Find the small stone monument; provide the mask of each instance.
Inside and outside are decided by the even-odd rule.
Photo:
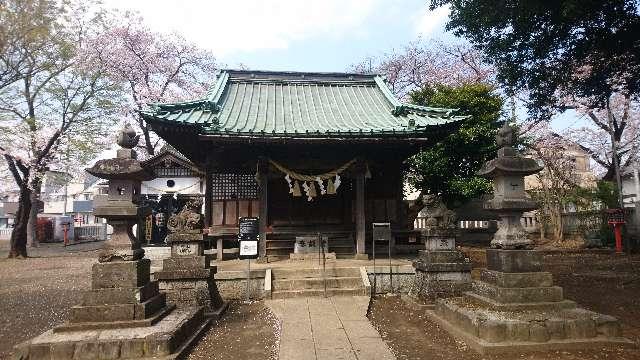
[[[523,190],[524,176],[541,171],[541,167],[532,159],[521,157],[514,147],[516,133],[506,123],[499,132],[497,139],[502,148],[498,152],[498,157],[486,163],[478,174],[494,180],[494,196],[484,206],[500,215],[499,228],[491,243],[492,248],[486,250],[487,268],[481,272],[480,281],[474,281],[471,291],[460,297],[437,300],[435,311],[430,314],[434,320],[479,352],[488,353],[568,349],[599,348],[605,345],[633,345],[630,341],[622,337],[620,325],[616,318],[579,308],[575,302],[563,299],[563,288],[553,285],[552,274],[543,271],[543,255],[531,249],[532,245],[520,223],[520,217],[523,211],[535,209],[536,205]]]
[[[160,289],[167,294],[168,302],[176,305],[180,308],[198,306],[205,307],[206,316],[219,317],[227,307],[227,303],[223,302],[219,294],[214,278],[217,267],[210,265],[210,257],[204,254],[204,237],[202,229],[203,223],[200,211],[202,204],[201,200],[194,200],[188,201],[180,212],[171,216],[167,222],[167,226],[170,233],[167,237],[167,241],[171,247],[171,257],[163,261],[163,270],[155,273],[155,277],[159,282]]]
[[[166,305],[166,294],[159,292],[158,283],[150,280],[150,260],[143,258],[144,252],[132,231],[132,226],[149,211],[139,206],[139,199],[141,182],[151,178],[136,159],[136,154],[133,148],[138,143],[138,137],[133,129],[128,126],[119,134],[118,143],[122,148],[118,150],[116,158],[99,160],[88,172],[97,177],[109,180],[109,189],[106,201],[100,203],[94,210],[95,215],[106,219],[113,228],[113,233],[99,254],[98,262],[92,266],[91,290],[86,293],[81,304],[71,308],[69,321],[18,346],[17,358],[22,360],[57,359],[95,359],[174,358],[182,353],[190,342],[207,326],[209,320],[205,319],[202,306],[177,312],[174,305]]]
[[[412,262],[415,272],[414,282],[410,290],[409,295],[423,302],[432,302],[438,298],[458,296],[471,288],[471,264],[464,254],[455,248],[455,239],[457,231],[455,212],[448,209],[438,200],[433,204],[427,206],[426,210],[429,216],[426,221],[426,227],[422,235],[425,240],[426,249],[419,251],[418,259]]]

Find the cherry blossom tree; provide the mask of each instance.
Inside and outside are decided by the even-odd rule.
[[[137,112],[146,108],[151,103],[170,102],[197,98],[203,96],[214,81],[216,68],[216,60],[210,52],[199,48],[194,44],[187,41],[179,34],[164,34],[152,31],[144,23],[143,18],[133,13],[113,14],[108,21],[110,25],[109,29],[93,40],[91,46],[92,50],[91,61],[95,66],[101,68],[113,79],[122,84],[126,90],[127,100],[120,110],[123,115],[138,125],[142,132],[144,141],[143,146],[148,155],[154,155],[159,140]]]
[[[581,179],[582,174],[577,171],[575,157],[568,151],[569,147],[578,145],[554,132],[546,122],[541,122],[531,127],[527,135],[528,139],[528,147],[533,157],[542,163],[544,170],[527,179],[529,189],[539,206],[537,213],[540,225],[540,235],[544,240],[546,225],[550,228],[551,238],[562,241],[564,236],[562,215],[567,204],[572,200],[572,196],[581,185],[586,183],[588,179]]]
[[[567,132],[567,136],[584,147],[602,170],[602,179],[610,181],[615,180],[616,174],[612,143],[612,139],[615,139],[616,159],[619,164],[621,174],[625,173],[632,165],[638,165],[640,158],[640,103],[634,100],[628,95],[617,93],[611,96],[603,108],[594,108],[577,101],[575,106],[578,113],[591,119],[589,126],[580,126]]]
[[[480,53],[469,46],[462,44],[445,44],[439,41],[429,45],[419,40],[410,43],[399,51],[394,51],[378,57],[370,57],[357,64],[351,66],[351,70],[361,73],[379,73],[384,75],[388,84],[394,93],[401,98],[407,97],[409,93],[423,88],[428,85],[432,86],[436,85],[459,86],[467,84],[480,83],[493,84],[494,69],[484,62]]]
[[[42,178],[46,171],[59,167],[63,161],[73,161],[76,167],[100,150],[101,141],[107,137],[109,127],[113,124],[113,110],[118,97],[117,87],[105,77],[101,70],[87,65],[87,40],[101,31],[100,14],[90,15],[89,6],[93,6],[92,2],[59,2],[13,0],[6,2],[7,6],[3,8],[3,16],[19,23],[8,27],[26,29],[25,33],[9,33],[11,46],[4,48],[0,55],[0,63],[20,66],[6,65],[4,78],[7,82],[0,90],[0,152],[19,192],[19,204],[10,243],[11,247],[9,257],[27,257],[27,233],[35,238],[35,223]]]

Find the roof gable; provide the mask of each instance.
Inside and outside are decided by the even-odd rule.
[[[180,176],[202,176],[203,172],[194,164],[176,150],[169,146],[164,146],[159,153],[146,160],[141,163],[141,166],[146,169],[151,169],[154,174],[158,177],[168,176],[169,173]],[[181,169],[186,171],[178,171]],[[168,172],[163,170],[170,170]]]

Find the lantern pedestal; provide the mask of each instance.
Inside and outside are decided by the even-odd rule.
[[[441,228],[428,228],[424,234],[426,250],[419,250],[418,260],[414,260],[412,264],[415,270],[414,282],[409,292],[410,296],[421,302],[433,303],[436,299],[460,296],[471,288],[471,264],[464,254],[455,248],[455,229]]]

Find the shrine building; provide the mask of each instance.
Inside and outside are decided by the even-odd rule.
[[[205,225],[210,236],[229,247],[236,240],[238,217],[255,216],[260,217],[260,256],[267,259],[288,258],[293,251],[296,238],[321,234],[328,237],[328,251],[342,257],[365,258],[370,251],[372,223],[390,222],[392,230],[392,249],[419,248],[418,239],[407,219],[407,207],[403,199],[403,167],[407,158],[455,131],[463,117],[450,109],[425,107],[404,103],[395,98],[381,76],[344,73],[279,72],[274,71],[224,70],[219,73],[216,83],[205,98],[180,103],[156,104],[141,114],[154,131],[204,173],[205,185]]]

